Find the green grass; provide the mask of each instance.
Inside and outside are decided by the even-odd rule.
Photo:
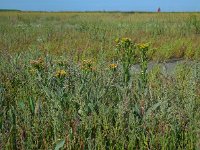
[[[153,13],[147,14],[135,13],[44,13],[0,12],[0,139],[0,149],[75,149],[131,149],[200,149],[200,65],[198,61],[200,52],[198,26],[200,17],[198,13]],[[192,63],[182,63],[177,66],[172,73],[163,72],[162,65],[155,65],[152,70],[147,72],[146,64],[148,60],[164,61],[173,58],[193,59]],[[128,37],[132,40],[130,45],[123,42],[116,46],[115,38]],[[138,49],[136,45],[148,41],[151,46],[147,49]],[[136,63],[140,63],[141,72],[131,72],[131,66]]]
[[[143,42],[151,42],[151,50],[148,59],[161,61],[173,58],[177,58],[198,59],[200,55],[199,37],[200,23],[200,17],[199,13],[122,13],[75,13],[71,12],[67,13],[21,12],[0,12],[0,50],[5,51],[10,53],[18,51],[19,52],[25,52],[28,50],[38,50],[60,55],[64,53],[72,54],[76,55],[81,52],[81,57],[97,56],[100,51],[104,52],[109,60],[112,60],[113,54],[113,41],[119,37],[127,37],[138,43]]]

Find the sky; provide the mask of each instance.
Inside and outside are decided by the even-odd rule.
[[[0,0],[0,9],[12,9],[36,11],[155,11],[160,7],[162,12],[163,11],[169,12],[174,11],[200,11],[200,0]]]

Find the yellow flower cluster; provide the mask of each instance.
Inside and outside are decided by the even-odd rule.
[[[29,70],[29,71],[31,75],[35,75],[37,70],[32,68],[32,69]]]
[[[114,40],[116,41],[115,42],[118,44],[120,41],[120,39],[118,38]]]
[[[133,43],[132,42],[130,38],[118,38],[114,41],[116,42],[116,47],[119,48],[125,48],[126,49],[131,47]]]
[[[131,40],[130,38],[123,38],[122,37],[121,42],[126,43],[130,42],[129,43],[132,41]]]
[[[92,66],[92,60],[88,59],[89,60],[83,60],[83,65]]]
[[[67,76],[67,72],[64,70],[58,70],[55,75],[57,77],[61,78]]]
[[[114,63],[112,64],[111,65],[110,63],[109,68],[114,70],[115,69],[119,66],[118,65]]]
[[[86,71],[90,70],[88,71],[93,71],[96,69],[92,66],[93,64],[92,60],[88,59],[89,60],[83,60],[81,68],[84,70],[88,70]]]
[[[148,49],[149,47],[149,43],[142,43],[144,44],[139,44],[138,47],[140,50]]]
[[[39,59],[30,61],[30,63],[34,68],[39,69],[43,69],[44,67],[44,59],[40,57]]]
[[[127,43],[131,43],[131,39],[129,38],[118,38],[114,41],[118,44],[122,43],[121,44]]]

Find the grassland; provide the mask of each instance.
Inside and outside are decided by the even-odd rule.
[[[149,53],[149,59],[156,60],[163,60],[182,57],[190,59],[198,59],[200,55],[200,48],[199,44],[200,40],[200,15],[197,13],[164,13],[160,14],[152,13],[151,14],[145,13],[135,13],[131,14],[127,13],[54,13],[23,13],[2,12],[0,15],[1,16],[0,49],[10,53],[13,52],[26,52],[29,50],[39,50],[45,52],[47,51],[53,54],[60,54],[70,52],[76,56],[81,51],[86,56],[96,56],[101,51],[107,54],[107,57],[112,57],[113,49],[113,41],[119,37],[128,37],[137,42],[151,42],[151,49]]]
[[[200,66],[199,62],[200,54],[200,13],[76,13],[10,12],[0,12],[0,132],[0,149],[75,149],[120,149],[175,149],[200,149]],[[166,61],[172,59],[182,59],[193,63],[180,63],[170,74],[162,69],[161,65],[157,64],[148,72],[146,64],[150,61]],[[134,72],[131,67],[135,64],[139,64],[141,71]]]

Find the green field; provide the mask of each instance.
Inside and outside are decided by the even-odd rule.
[[[153,149],[157,150],[200,149],[200,65],[199,61],[200,55],[200,13],[127,13],[89,12],[85,13],[71,12],[56,13],[34,12],[2,12],[0,14],[0,149],[18,149],[23,150],[46,149],[89,150],[87,149],[110,150]],[[169,72],[160,62],[167,62],[174,60],[182,60]],[[134,65],[139,66],[139,70],[134,72]],[[153,64],[152,69],[147,68],[149,63]]]

